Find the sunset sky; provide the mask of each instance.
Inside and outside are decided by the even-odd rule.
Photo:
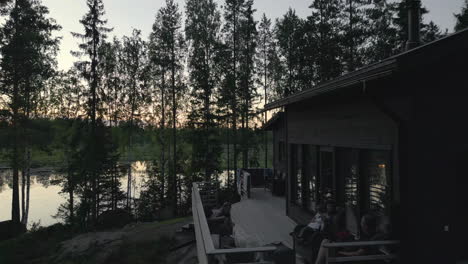
[[[115,29],[110,35],[111,39],[114,35],[121,37],[124,35],[130,35],[134,28],[142,30],[143,35],[145,38],[149,35],[157,10],[164,4],[164,0],[104,0],[108,25]],[[82,26],[78,23],[87,10],[84,0],[43,0],[44,5],[49,7],[51,14],[63,28],[59,35],[63,37],[60,53],[58,59],[60,69],[67,69],[72,66],[75,59],[71,56],[70,51],[76,49],[78,41],[71,36],[70,32],[82,32]],[[430,9],[430,14],[426,16],[426,20],[433,20],[443,29],[448,29],[451,33],[455,24],[454,13],[459,13],[463,4],[463,0],[422,0],[423,5]],[[310,12],[309,6],[312,0],[255,0],[256,15],[259,19],[264,12],[272,19],[280,17],[291,7],[296,10],[298,15],[302,17],[308,16]],[[182,10],[185,5],[185,0],[176,0]],[[221,5],[225,1],[219,0],[217,2]]]

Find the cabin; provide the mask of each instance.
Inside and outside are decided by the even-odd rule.
[[[356,219],[368,212],[376,212],[389,217],[394,235],[400,242],[399,255],[401,263],[454,263],[468,260],[467,219],[464,212],[468,206],[466,167],[468,162],[468,43],[468,29],[428,44],[412,48],[402,53],[327,82],[268,104],[264,109],[280,111],[264,128],[273,131],[275,175],[286,175],[285,194],[286,214],[297,223],[309,222],[317,204],[328,199],[334,199],[339,206],[346,207],[354,213]],[[359,224],[350,225],[355,233],[359,233]]]

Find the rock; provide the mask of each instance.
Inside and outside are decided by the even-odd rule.
[[[55,257],[56,263],[61,263],[68,259],[72,259],[78,257],[92,257],[94,263],[103,263],[106,258],[121,247],[123,243],[124,232],[98,232],[96,233],[88,233],[80,235],[70,240],[63,242],[62,241],[60,253]]]
[[[116,210],[103,212],[98,218],[97,221],[97,229],[100,230],[119,228],[121,228],[130,223],[133,221],[133,216],[129,213],[122,209],[118,209]]]
[[[0,222],[0,241],[1,241],[13,238],[26,232],[27,231],[26,226],[20,223],[14,223],[14,222],[10,220],[11,221],[6,221]]]

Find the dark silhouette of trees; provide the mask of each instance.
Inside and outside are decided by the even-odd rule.
[[[11,156],[11,161],[13,172],[12,219],[15,223],[20,223],[19,184],[19,169],[23,170],[22,223],[27,224],[29,208],[29,188],[25,191],[24,185],[30,186],[29,168],[31,161],[31,139],[29,123],[37,105],[38,95],[47,79],[52,76],[55,63],[55,57],[60,40],[52,36],[53,32],[60,29],[53,19],[47,18],[48,9],[38,1],[16,0],[8,12],[9,16],[0,32],[1,58],[0,64],[1,68],[1,85],[2,93],[8,97],[9,101],[8,109],[13,133],[13,140]]]
[[[205,180],[210,180],[214,173],[218,173],[220,169],[220,155],[222,150],[219,142],[217,132],[220,125],[216,123],[217,117],[215,110],[217,94],[221,78],[216,71],[217,63],[216,59],[219,54],[219,50],[221,38],[220,34],[221,18],[217,4],[212,0],[188,0],[186,3],[186,14],[185,33],[188,46],[188,61],[190,97],[190,111],[188,114],[188,125],[194,131],[190,139],[192,146],[191,170],[195,172],[202,169]]]
[[[178,185],[178,174],[180,171],[178,166],[177,131],[177,121],[178,123],[177,113],[181,104],[180,100],[185,88],[183,81],[183,71],[184,69],[183,58],[185,54],[185,45],[184,38],[181,27],[181,15],[177,4],[172,0],[166,0],[166,6],[160,9],[158,16],[160,18],[159,29],[159,35],[162,49],[159,51],[163,59],[164,68],[163,72],[170,76],[163,76],[165,86],[167,79],[170,86],[171,100],[169,101],[172,112],[171,120],[172,126],[172,165],[170,169],[171,177],[169,183],[169,199],[175,215],[177,215]]]
[[[100,55],[100,49],[104,45],[107,35],[112,29],[106,27],[107,20],[103,19],[105,12],[102,0],[87,0],[87,5],[89,10],[80,21],[84,28],[84,34],[78,33],[72,33],[73,36],[82,40],[82,42],[79,46],[79,51],[72,52],[73,55],[82,60],[75,63],[76,68],[80,71],[83,77],[88,84],[89,89],[85,94],[87,104],[86,106],[87,118],[90,122],[89,127],[83,132],[86,136],[84,146],[85,144],[84,160],[86,165],[81,173],[80,185],[82,194],[81,207],[83,222],[87,222],[95,224],[100,211],[100,200],[102,192],[101,185],[103,179],[114,166],[112,165],[116,160],[112,144],[110,140],[109,133],[102,120],[103,116],[103,97],[101,88],[103,75],[100,69],[103,61]]]
[[[468,26],[468,1],[466,0],[464,6],[461,11],[460,14],[455,14],[455,19],[456,17],[457,21],[455,28],[455,31],[459,31],[467,28]]]

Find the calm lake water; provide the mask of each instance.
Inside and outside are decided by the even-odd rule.
[[[40,226],[49,226],[62,220],[54,218],[60,205],[66,202],[67,198],[67,194],[61,192],[62,188],[60,182],[64,175],[47,168],[39,168],[31,171],[30,203],[28,224],[40,222]],[[12,178],[12,174],[11,170],[0,170],[0,221],[11,220]],[[132,164],[132,173],[133,181],[132,196],[138,199],[142,184],[148,176],[145,162],[136,162]],[[122,190],[126,192],[127,188],[127,177],[121,177]],[[21,198],[21,186],[20,187],[20,200]]]
[[[39,222],[41,226],[49,226],[62,220],[54,218],[60,205],[66,202],[67,198],[67,193],[61,193],[62,188],[60,182],[64,177],[64,175],[47,168],[39,168],[31,171],[30,203],[28,225]],[[0,221],[11,220],[12,178],[12,174],[11,170],[0,170]],[[133,179],[132,188],[132,197],[138,198],[143,183],[148,177],[146,162],[134,162],[132,165],[132,175]],[[121,187],[125,193],[127,190],[127,177],[122,177],[120,180],[122,184]],[[227,173],[225,172],[220,176],[221,184],[225,184]],[[21,198],[21,186],[20,187],[20,200]]]

